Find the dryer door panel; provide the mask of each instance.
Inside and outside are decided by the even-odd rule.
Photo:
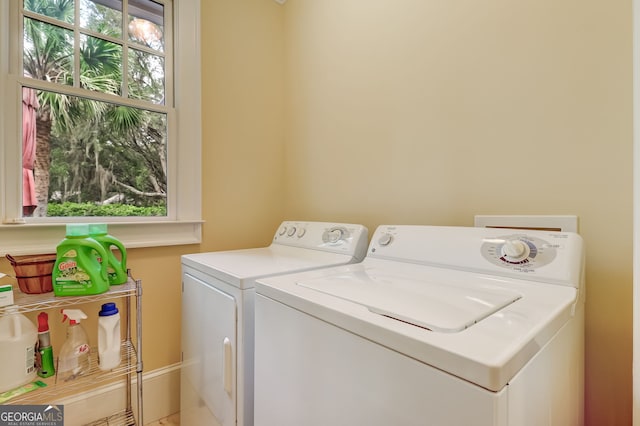
[[[213,277],[210,282],[205,282],[185,272],[183,276],[182,315],[182,342],[183,360],[181,384],[182,388],[181,415],[183,419],[197,419],[197,423],[184,423],[191,424],[236,425],[236,343],[237,311],[235,298],[213,287],[216,281]]]

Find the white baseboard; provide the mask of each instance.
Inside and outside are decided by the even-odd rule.
[[[86,424],[124,409],[126,405],[126,395],[124,382],[111,384],[96,388],[82,394],[73,396],[60,401],[64,406],[65,425],[72,426]],[[143,372],[143,391],[144,425],[180,411],[180,363],[149,372]],[[134,374],[132,384],[131,395],[134,411],[139,425],[137,406],[137,381]]]

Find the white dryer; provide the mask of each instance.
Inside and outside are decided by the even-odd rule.
[[[368,425],[501,426],[582,425],[584,396],[584,295],[582,238],[575,233],[456,227],[384,226],[377,228],[363,263],[262,279],[256,282],[255,319],[255,425],[260,426]]]
[[[368,231],[364,226],[355,224],[286,221],[277,229],[270,247],[182,255],[182,352],[181,387],[181,424],[186,426],[205,425],[253,425],[253,349],[254,327],[254,283],[257,278],[362,261],[366,253],[368,241]]]

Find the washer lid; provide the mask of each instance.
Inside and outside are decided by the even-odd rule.
[[[578,289],[573,287],[512,278],[500,277],[461,270],[443,268],[367,257],[362,263],[346,265],[256,280],[256,309],[264,298],[275,300],[284,309],[295,309],[319,320],[386,347],[404,355],[492,391],[500,391],[535,356],[540,352],[562,327],[572,324],[566,333],[582,333],[584,301],[578,297]],[[453,299],[464,313],[467,308],[460,304],[461,295],[492,294],[512,295],[520,298],[487,316],[473,314],[458,322],[465,324],[470,318],[483,319],[459,332],[447,332],[433,331],[376,313],[364,304],[380,307],[379,301],[386,296],[366,300],[363,295],[382,284],[381,288],[393,287],[392,300],[398,294],[412,302],[413,309],[432,315],[421,322],[447,328],[444,317],[433,310],[422,308],[426,298],[430,306],[438,306],[437,297],[450,304]],[[408,314],[403,305],[402,314],[415,320],[415,312]],[[412,298],[421,298],[419,302],[413,303]]]
[[[300,281],[298,285],[365,306],[369,311],[436,332],[455,333],[465,329],[509,305],[522,297],[519,293],[503,288],[486,288],[457,284],[423,281],[418,281],[397,276],[367,274],[363,276],[343,275]]]

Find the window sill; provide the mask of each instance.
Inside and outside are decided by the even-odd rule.
[[[194,244],[200,243],[202,238],[202,221],[165,221],[163,222],[120,222],[108,224],[109,233],[120,240],[127,249],[134,248]],[[12,254],[12,256],[37,254],[54,253],[57,245],[65,236],[65,224],[51,224],[30,224],[0,225],[0,255]],[[95,218],[96,223],[101,218]]]

